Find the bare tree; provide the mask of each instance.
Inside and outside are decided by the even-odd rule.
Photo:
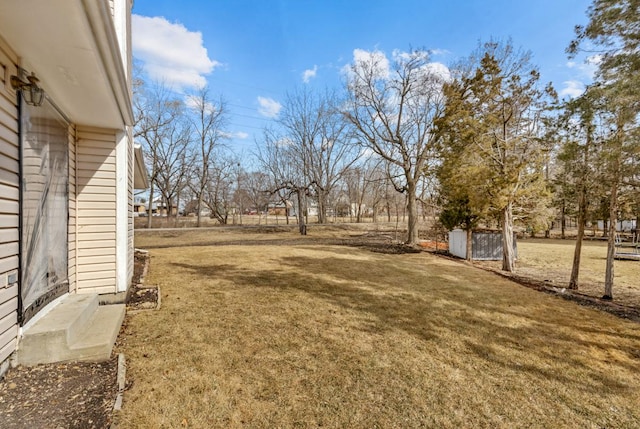
[[[174,210],[177,217],[179,206],[179,194],[183,187],[193,164],[193,155],[191,143],[191,130],[188,123],[181,116],[168,125],[165,137],[160,145],[156,147],[156,152],[158,164],[156,180],[157,186],[167,210],[167,216],[171,216]]]
[[[242,216],[247,204],[249,201],[249,193],[247,187],[247,174],[242,167],[240,162],[237,160],[234,172],[235,183],[232,200],[235,206],[234,211],[234,223],[236,222],[235,217],[238,216],[238,223],[242,225]]]
[[[445,68],[430,64],[428,51],[415,50],[408,53],[394,53],[391,65],[385,55],[378,51],[371,53],[367,58],[355,60],[347,76],[348,101],[345,115],[357,131],[361,143],[389,163],[393,186],[396,191],[407,195],[408,222],[406,243],[413,245],[417,244],[418,236],[417,186],[431,158],[437,138],[434,122],[442,113],[444,102],[442,85],[446,79]]]
[[[192,110],[190,117],[194,137],[196,160],[194,164],[191,188],[197,201],[197,227],[202,226],[201,215],[205,196],[210,187],[210,175],[214,152],[221,144],[226,135],[224,131],[226,110],[223,101],[214,102],[210,97],[207,89],[203,88],[196,94],[189,98],[189,106]]]
[[[377,157],[371,156],[362,163],[353,166],[349,169],[344,178],[346,188],[349,201],[349,213],[350,217],[354,217],[357,224],[361,222],[368,206],[375,214],[375,212],[384,194],[382,190],[386,181],[386,175],[383,166],[384,161]]]
[[[207,183],[202,197],[202,201],[209,209],[212,217],[216,219],[221,224],[227,224],[230,211],[233,194],[233,190],[235,186],[235,173],[237,164],[236,160],[217,152],[216,156],[212,157],[207,175]]]
[[[277,123],[281,131],[289,143],[288,152],[293,163],[298,165],[300,170],[297,175],[305,182],[309,194],[316,198],[318,206],[318,223],[325,223],[328,196],[349,166],[354,163],[358,156],[354,146],[350,144],[347,123],[338,108],[339,101],[334,94],[328,92],[318,96],[306,88],[297,90],[287,95]]]
[[[307,200],[312,185],[305,173],[304,166],[299,163],[297,153],[291,140],[272,129],[264,129],[263,147],[258,148],[257,155],[263,167],[270,177],[270,194],[279,196],[280,200],[285,203],[285,209],[288,200],[296,195],[297,207],[296,211],[300,235],[306,235],[306,225],[305,216],[307,208]]]
[[[247,194],[247,198],[253,208],[255,208],[258,214],[258,223],[261,224],[261,219],[262,211],[268,209],[269,197],[269,177],[266,173],[259,171],[246,174],[245,179],[245,187]]]
[[[169,153],[173,153],[176,145],[176,128],[175,124],[182,112],[182,103],[173,97],[167,89],[160,85],[146,87],[140,79],[135,87],[134,100],[135,121],[134,132],[134,138],[142,142],[145,153],[145,160],[149,176],[150,187],[148,205],[148,222],[147,227],[151,228],[154,195],[156,187],[164,188],[164,181],[161,177],[162,169],[167,165],[166,158]]]

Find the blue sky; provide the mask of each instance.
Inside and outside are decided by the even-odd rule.
[[[250,152],[261,133],[260,129],[275,117],[286,92],[305,85],[320,89],[342,86],[341,69],[352,61],[356,49],[368,51],[380,50],[389,55],[395,49],[426,48],[434,51],[433,61],[448,65],[470,54],[480,40],[511,38],[514,45],[533,52],[533,63],[539,66],[544,83],[550,81],[564,97],[576,96],[591,79],[594,67],[579,61],[569,61],[564,51],[573,36],[574,25],[586,23],[586,11],[591,2],[587,0],[536,0],[528,2],[509,0],[478,1],[466,0],[435,1],[405,0],[388,1],[374,0],[201,0],[135,0],[133,14],[133,54],[143,64],[149,79],[160,80],[178,93],[191,92],[206,83],[212,94],[224,96],[229,108],[229,131],[233,137],[230,145],[237,153]]]

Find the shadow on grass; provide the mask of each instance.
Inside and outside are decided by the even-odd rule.
[[[583,350],[616,348],[630,357],[631,362],[610,357],[605,366],[619,366],[631,371],[640,371],[638,352],[630,342],[640,340],[632,335],[624,344],[614,341],[604,345],[597,341],[585,340],[591,335],[609,336],[610,332],[577,323],[584,315],[576,315],[574,308],[540,297],[542,304],[536,303],[534,309],[528,308],[530,304],[517,301],[532,295],[521,290],[504,288],[490,284],[493,276],[474,273],[464,266],[425,266],[422,274],[392,263],[393,259],[366,261],[358,261],[337,257],[320,258],[288,257],[279,261],[283,268],[266,271],[254,271],[230,264],[173,263],[175,267],[203,277],[214,277],[230,281],[235,287],[263,289],[270,288],[283,292],[302,293],[354,313],[357,329],[366,334],[382,334],[400,330],[415,337],[429,353],[437,349],[453,365],[473,365],[472,355],[483,360],[499,373],[526,373],[539,380],[552,380],[591,393],[603,392],[622,393],[631,388],[587,358]],[[477,276],[477,284],[470,281],[469,274]],[[464,356],[446,356],[457,353]]]

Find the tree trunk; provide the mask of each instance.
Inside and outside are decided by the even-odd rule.
[[[603,299],[612,300],[613,296],[612,291],[614,279],[614,266],[615,244],[617,217],[617,207],[618,181],[616,176],[616,179],[612,181],[610,200],[609,215],[608,240],[605,279],[605,287]]]
[[[173,209],[173,205],[172,201],[169,198],[165,198],[165,206],[167,207],[167,211],[166,215],[167,219],[167,225],[169,224],[169,220],[171,216],[172,218]]]
[[[612,168],[611,187],[609,203],[609,219],[607,255],[605,277],[605,290],[602,299],[613,300],[614,267],[616,229],[618,218],[618,195],[621,172],[622,144],[622,137],[618,135],[614,142],[616,146],[612,151],[614,155]],[[618,125],[618,133],[622,127]]]
[[[587,211],[586,190],[583,183],[581,189],[579,203],[578,217],[577,221],[578,225],[576,244],[574,252],[574,256],[571,275],[568,288],[573,290],[577,290],[579,286],[579,270],[580,266],[582,242],[584,237]]]
[[[562,211],[561,216],[562,214],[561,221],[561,238],[564,239],[566,238],[566,219],[565,215],[566,209],[565,205],[565,201],[563,198],[562,203]],[[583,232],[584,234],[584,229]]]
[[[153,205],[154,188],[154,184],[152,180],[150,183],[149,202],[149,206],[147,222],[147,227],[149,230],[152,226]]]
[[[502,240],[503,252],[503,256],[502,271],[515,272],[515,261],[513,246],[513,227],[512,206],[509,202],[503,210]]]
[[[200,192],[198,196],[197,211],[197,227],[201,227],[201,215],[203,199],[203,192]]]
[[[325,224],[326,222],[326,198],[327,200],[326,192],[322,190],[318,192],[318,223],[321,224]]]
[[[302,192],[298,190],[297,194],[298,204],[298,219],[299,231],[301,235],[307,235],[306,228],[304,212],[304,202],[303,200],[304,196]]]
[[[472,245],[473,233],[472,228],[467,228],[466,231],[466,260],[468,261],[472,261],[472,249],[473,251]],[[437,232],[436,234],[436,244],[437,242]],[[436,251],[437,249],[437,243],[436,245]]]
[[[179,210],[180,204],[180,195],[181,193],[179,189],[176,194],[176,204],[175,223],[177,227],[179,215],[180,209]]]
[[[419,233],[417,224],[418,222],[418,217],[416,199],[416,182],[409,180],[407,182],[407,209],[408,213],[407,234],[407,244],[412,245],[417,245],[419,238]]]

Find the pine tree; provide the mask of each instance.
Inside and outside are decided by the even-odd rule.
[[[514,219],[521,213],[520,206],[521,202],[546,199],[548,195],[544,180],[542,164],[544,152],[539,136],[541,119],[545,106],[546,91],[539,88],[539,73],[530,61],[530,54],[514,49],[510,42],[502,43],[491,41],[480,46],[459,69],[460,75],[444,88],[447,102],[444,118],[439,124],[445,146],[445,158],[454,163],[450,168],[456,171],[457,182],[456,186],[464,188],[472,206],[479,212],[491,213],[497,216],[502,226],[503,261],[502,268],[506,271],[515,271],[515,258],[513,246]]]
[[[573,57],[580,53],[586,43],[592,53],[595,49],[598,68],[595,84],[590,88],[591,96],[598,104],[598,111],[603,125],[602,130],[605,157],[603,158],[605,177],[608,188],[609,227],[604,299],[613,299],[615,242],[616,226],[623,196],[630,186],[636,186],[628,181],[638,176],[638,116],[640,112],[640,40],[638,28],[640,24],[640,0],[595,0],[588,9],[589,23],[585,26],[576,26],[576,38],[566,50]]]

